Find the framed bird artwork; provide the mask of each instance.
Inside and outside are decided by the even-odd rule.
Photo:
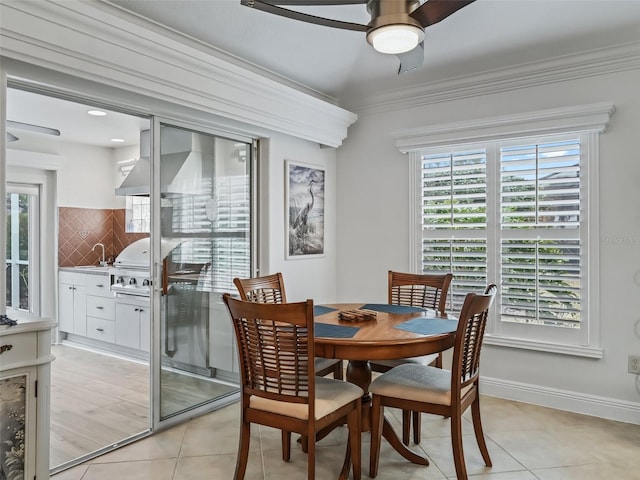
[[[308,258],[314,256],[324,256],[325,176],[325,170],[319,167],[286,160],[285,165],[285,183],[286,197],[285,202],[287,210],[286,235],[286,259]]]

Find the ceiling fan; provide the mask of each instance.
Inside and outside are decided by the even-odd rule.
[[[439,22],[476,0],[428,0],[421,4],[419,0],[241,0],[242,5],[289,18],[319,25],[343,29],[366,32],[367,41],[379,52],[389,54],[396,54],[400,60],[399,74],[413,70],[422,65],[424,58],[424,28]],[[282,6],[331,6],[365,4],[372,20],[366,25],[311,15],[286,8]]]
[[[7,142],[11,142],[18,141],[20,138],[8,131],[9,128],[20,130],[28,131],[33,133],[48,134],[46,135],[60,136],[60,130],[27,123],[8,120],[6,121],[7,129],[6,136]]]

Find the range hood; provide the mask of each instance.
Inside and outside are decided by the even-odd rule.
[[[193,184],[202,176],[202,152],[193,150],[193,134],[189,131],[168,127],[162,129],[161,140],[161,193],[193,193],[199,191],[199,185]],[[151,173],[150,162],[150,138],[149,131],[145,130],[140,133],[140,156],[127,176],[119,187],[115,189],[115,194],[120,196],[131,195],[143,195],[148,196],[150,192]]]

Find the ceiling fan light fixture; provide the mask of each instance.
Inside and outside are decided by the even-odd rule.
[[[387,54],[398,54],[407,52],[413,49],[424,40],[424,30],[417,26],[409,24],[395,24],[378,27],[372,30],[367,33],[367,40],[373,46],[376,51]]]

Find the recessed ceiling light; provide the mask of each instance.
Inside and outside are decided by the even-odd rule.
[[[119,138],[111,138],[110,141],[112,142],[121,143],[122,143],[126,140]]]
[[[96,116],[106,116],[107,114],[106,112],[98,110],[90,110],[87,112],[89,115]]]

